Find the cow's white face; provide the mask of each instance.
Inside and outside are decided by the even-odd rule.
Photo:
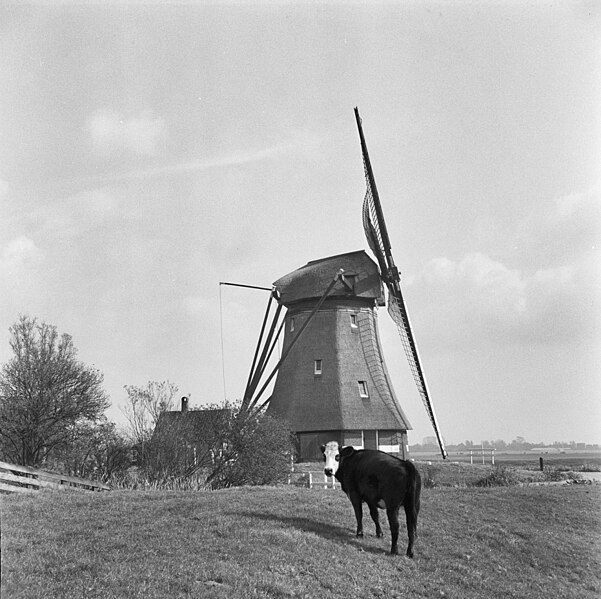
[[[332,441],[321,447],[324,457],[325,463],[324,468],[324,472],[326,476],[330,477],[335,475],[339,465],[340,455],[340,450],[338,442]]]

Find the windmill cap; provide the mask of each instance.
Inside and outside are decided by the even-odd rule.
[[[384,297],[382,283],[377,265],[363,250],[336,255],[312,261],[272,283],[279,293],[281,301],[285,306],[303,300],[320,299],[336,275],[342,270],[342,275],[328,297],[346,297],[359,298],[383,303]]]

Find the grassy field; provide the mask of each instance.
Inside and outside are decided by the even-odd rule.
[[[385,537],[377,540],[367,512],[365,539],[355,539],[351,504],[340,490],[313,490],[291,487],[251,487],[212,492],[168,491],[116,491],[100,494],[81,492],[44,492],[29,496],[2,496],[2,599],[66,598],[141,599],[190,598],[385,598],[413,597],[436,598],[596,598],[601,595],[601,485],[559,485],[484,488],[442,486],[424,489],[415,560],[389,556],[388,526],[384,525]],[[404,525],[401,532],[404,545],[406,539]]]

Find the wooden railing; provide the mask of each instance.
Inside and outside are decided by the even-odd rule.
[[[11,464],[0,461],[0,492],[10,493],[15,492],[28,493],[38,491],[45,488],[56,489],[76,488],[93,491],[109,491],[110,487],[97,481],[92,481],[60,474],[52,473],[30,467]]]

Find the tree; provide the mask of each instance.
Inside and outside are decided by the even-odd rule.
[[[134,444],[141,445],[146,444],[150,439],[160,415],[164,411],[170,410],[173,406],[175,396],[178,391],[178,387],[168,381],[159,382],[149,381],[144,388],[131,385],[123,386],[128,396],[128,402],[122,411],[129,423],[129,433]]]
[[[103,376],[99,371],[77,360],[77,351],[69,334],[59,335],[56,327],[22,315],[17,322],[9,328],[11,337],[9,342],[14,354],[13,358],[3,365],[0,374],[0,448],[5,458],[18,464],[34,466],[39,465],[52,449],[68,442],[71,428],[83,420],[96,421],[110,404],[102,388]]]
[[[82,421],[71,427],[69,439],[63,446],[58,447],[50,454],[49,461],[54,469],[65,474],[107,482],[113,475],[124,473],[131,464],[132,456],[131,447],[124,437],[116,431],[116,425],[104,417],[97,422],[87,421]]]

